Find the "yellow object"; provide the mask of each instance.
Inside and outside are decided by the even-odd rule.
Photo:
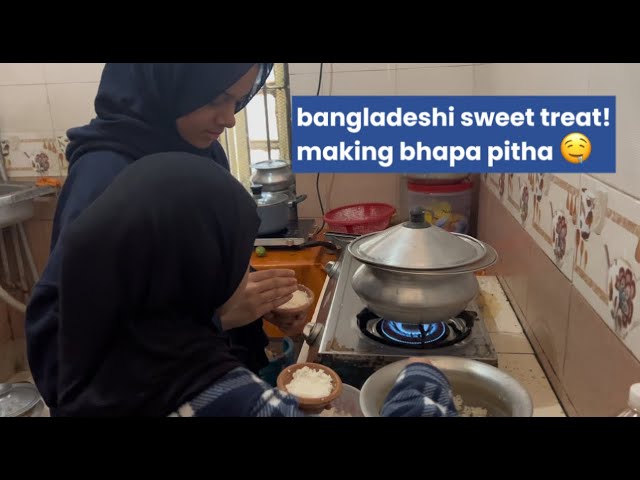
[[[36,182],[36,186],[53,186],[59,188],[62,186],[62,182],[59,180],[49,177],[41,177],[43,178],[39,178]]]
[[[592,147],[591,143],[588,137],[580,133],[571,133],[564,137],[560,145],[560,149],[563,156],[568,162],[576,164],[582,163],[588,159],[591,153]]]
[[[266,249],[262,246],[258,246],[255,251],[257,256],[262,257],[266,256]]]
[[[452,210],[450,203],[446,202],[439,202],[433,204],[426,207],[425,219],[428,223],[440,226],[445,224],[447,220],[451,214]]]

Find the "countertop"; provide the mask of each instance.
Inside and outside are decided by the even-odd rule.
[[[497,278],[492,276],[479,276],[480,292],[477,300],[498,356],[498,367],[511,375],[520,382],[529,393],[532,399],[534,408],[533,417],[562,417],[566,415],[545,374]],[[308,345],[304,343],[297,361],[302,363],[308,359]],[[311,321],[315,321],[318,313],[316,309]],[[325,293],[323,288],[321,296]]]

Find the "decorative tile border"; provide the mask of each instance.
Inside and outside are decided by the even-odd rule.
[[[593,291],[600,299],[603,303],[608,304],[608,299],[606,294],[591,278],[579,265],[574,265],[574,270],[581,278]]]
[[[537,220],[532,223],[534,229],[549,245],[553,245],[553,242],[550,236],[538,225]]]
[[[27,134],[14,134],[0,139],[0,147],[3,161],[9,178],[47,176],[61,176],[65,161],[63,144],[57,138],[36,136]]]
[[[630,220],[609,208],[607,208],[606,217],[618,225],[625,229],[630,233],[636,236],[640,237],[640,226],[634,222]]]

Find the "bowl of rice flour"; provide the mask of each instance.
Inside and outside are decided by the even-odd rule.
[[[333,401],[342,393],[343,387],[342,382],[338,374],[333,370],[323,365],[309,362],[305,362],[292,365],[285,368],[279,375],[277,379],[277,385],[279,389],[289,393],[296,397],[299,403],[301,409],[310,413],[316,413],[321,411]]]
[[[304,285],[299,284],[297,290],[293,293],[292,297],[289,301],[273,310],[273,312],[281,316],[295,316],[308,310],[314,302],[315,297],[313,291]]]

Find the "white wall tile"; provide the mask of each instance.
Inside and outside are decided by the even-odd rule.
[[[288,63],[289,75],[295,75],[309,73],[318,73],[320,68],[320,63]]]
[[[468,66],[473,65],[473,63],[467,63],[396,63],[397,69],[407,69],[422,68],[445,67]]]
[[[580,187],[580,175],[565,175],[535,174],[530,176],[533,180],[531,188],[533,199],[533,208],[531,222],[527,227],[527,231],[538,245],[555,264],[567,278],[571,280],[573,276],[573,267],[575,252],[575,234],[577,219],[577,209]]]
[[[590,176],[583,175],[581,181],[582,188],[595,197],[601,208],[595,211],[591,231],[587,240],[583,241],[584,247],[578,251],[573,281],[575,286],[605,322],[623,341],[636,357],[640,360],[640,293],[637,288],[640,277],[640,201],[612,188]],[[631,295],[632,312],[631,323],[626,325],[614,318],[621,318],[621,310],[617,310],[614,301],[620,285],[616,286],[615,277],[620,273],[620,268],[630,271],[635,287],[625,292]],[[606,204],[606,213],[601,231],[593,227],[598,224],[599,212],[604,210]],[[581,250],[587,253],[580,258]]]
[[[9,178],[26,177],[32,177],[42,175],[56,176],[60,175],[59,150],[54,139],[49,135],[40,135],[29,132],[15,132],[1,137],[2,155]]]
[[[369,71],[394,71],[396,67],[396,63],[333,63],[331,64],[325,64],[325,68],[329,65],[329,70],[333,72],[346,72]]]
[[[433,68],[425,68],[397,70],[397,95],[471,95],[473,91],[473,66],[449,68],[445,67]]]
[[[5,86],[0,86],[0,135],[5,136],[9,133],[16,132],[31,132],[48,136],[52,135],[52,125],[45,84],[39,85]]]
[[[606,183],[636,198],[640,198],[640,64],[591,64],[589,68],[589,95],[616,95],[616,174],[599,174],[593,175]]]
[[[80,126],[85,124],[95,117],[94,102],[98,87],[98,83],[67,83],[63,84],[53,84],[47,85],[51,109],[51,114],[55,131],[64,131],[70,128]]]
[[[290,92],[291,96],[304,95],[315,95],[317,90],[319,73],[306,73],[304,74],[298,74],[290,76]],[[326,84],[330,81],[330,74],[323,74],[323,79],[320,93],[325,94],[322,86],[326,88]]]
[[[42,63],[0,63],[0,85],[17,85],[40,84],[45,83],[44,74],[44,68]]]
[[[392,95],[395,93],[396,81],[396,73],[394,69],[391,71],[371,71],[349,72],[340,72],[331,74],[328,83],[323,79],[323,92],[328,92],[329,95]]]
[[[541,63],[537,64],[519,63],[507,64],[497,63],[474,66],[474,94],[483,95],[586,95],[588,90],[588,64],[547,64]]]
[[[100,82],[102,71],[104,67],[104,63],[45,63],[44,68],[45,78],[47,83],[63,83],[86,82]]]

